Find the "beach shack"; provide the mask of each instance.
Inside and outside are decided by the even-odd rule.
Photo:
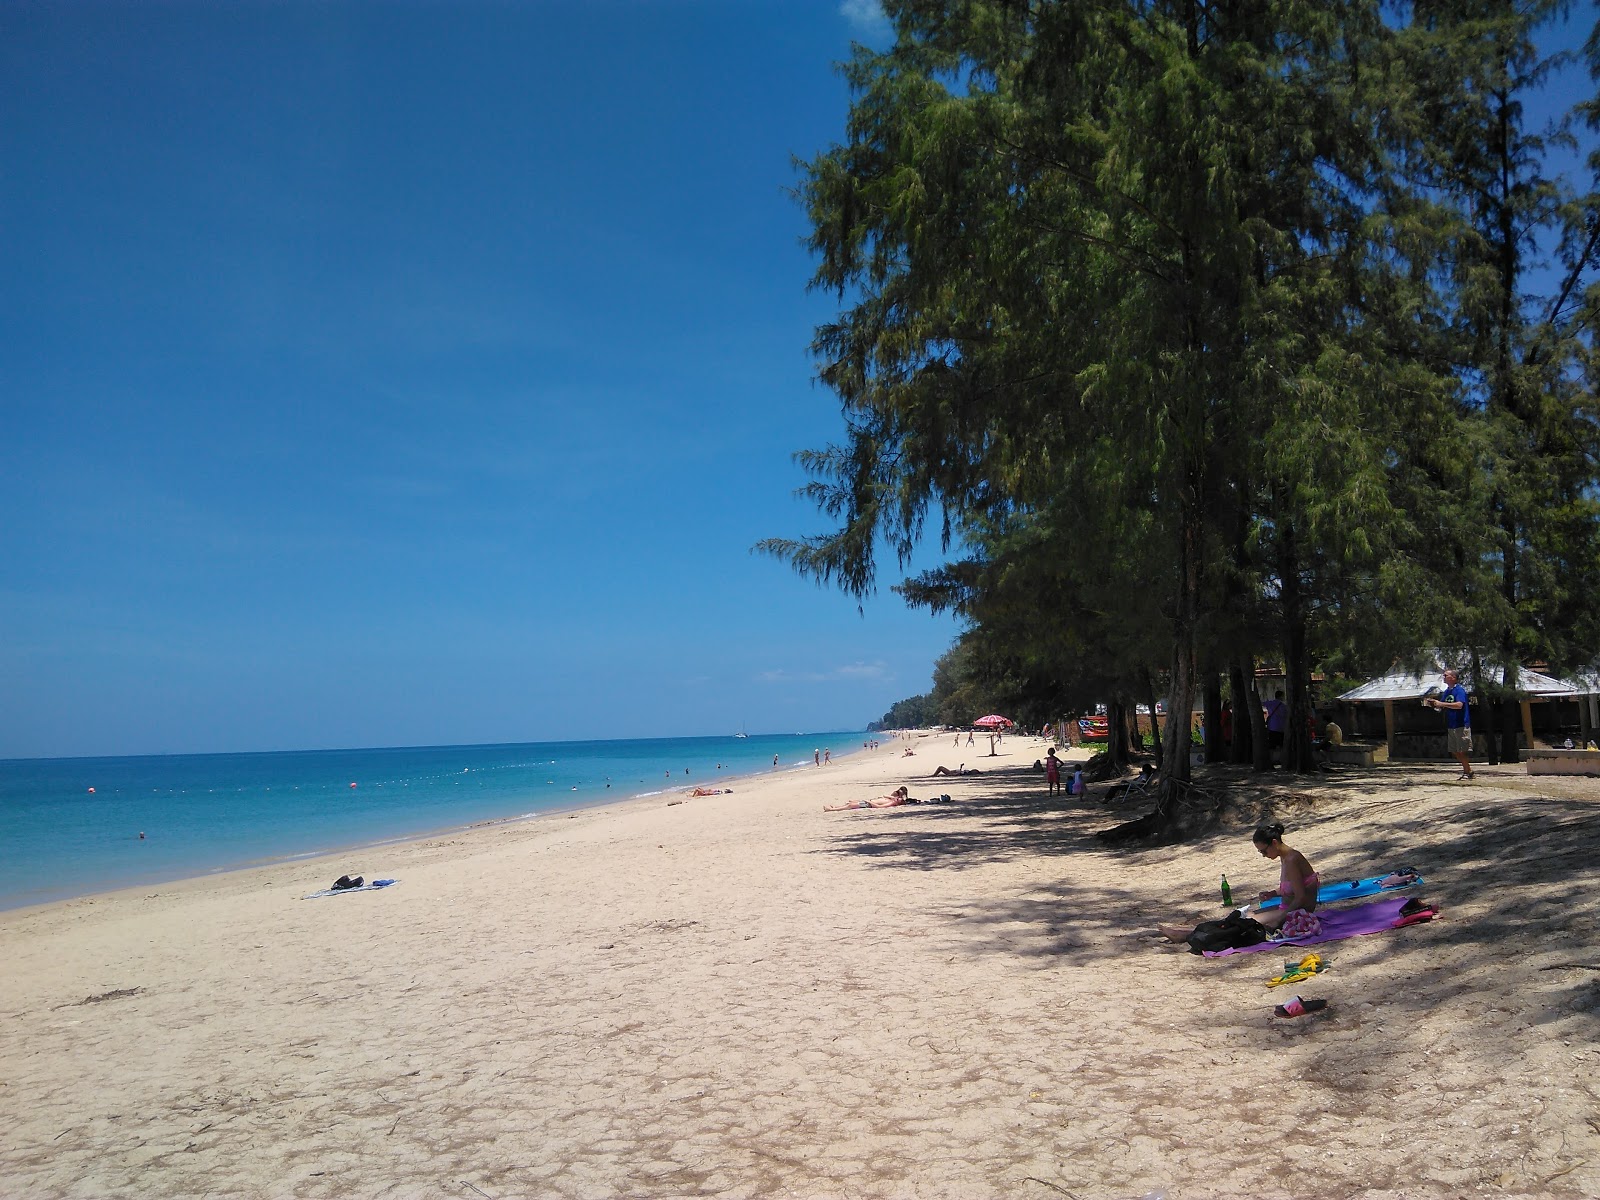
[[[1531,748],[1525,753],[1528,774],[1575,775],[1600,776],[1600,750],[1586,749],[1600,738],[1600,668],[1592,667],[1569,676],[1564,680],[1573,690],[1572,696],[1552,701],[1552,708],[1559,710],[1557,720],[1547,740],[1547,748]]]
[[[1388,759],[1447,759],[1445,728],[1441,714],[1420,704],[1421,699],[1444,690],[1443,667],[1436,664],[1417,673],[1399,667],[1337,697],[1346,735],[1383,742]],[[1565,712],[1549,707],[1556,702],[1577,700],[1578,686],[1525,667],[1518,669],[1517,690],[1520,695],[1521,730],[1518,743],[1525,749],[1534,747],[1536,732],[1543,732],[1548,740],[1563,730]],[[1481,699],[1470,680],[1463,679],[1469,690],[1469,713],[1475,756],[1487,756],[1487,722],[1481,715]],[[1477,683],[1503,681],[1503,667],[1481,666]]]

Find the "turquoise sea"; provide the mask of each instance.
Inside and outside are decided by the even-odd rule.
[[[0,908],[11,908],[124,887],[196,876],[406,838],[487,821],[519,818],[697,786],[737,786],[740,777],[811,765],[814,750],[830,749],[836,757],[860,748],[869,735],[857,731],[817,734],[557,742],[502,745],[0,761]],[[378,871],[377,857],[368,852],[352,870]]]

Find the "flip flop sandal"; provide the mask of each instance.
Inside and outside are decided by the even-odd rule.
[[[1275,1016],[1286,1018],[1296,1017],[1324,1009],[1327,1005],[1327,1000],[1317,999],[1304,1000],[1300,997],[1296,996],[1286,1003],[1275,1007],[1274,1012]]]
[[[1393,927],[1398,928],[1429,921],[1438,915],[1439,910],[1430,907],[1420,909],[1404,915],[1396,921]]]

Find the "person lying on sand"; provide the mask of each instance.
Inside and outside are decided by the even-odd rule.
[[[704,797],[715,796],[725,794],[731,794],[732,789],[713,789],[702,787],[697,787],[688,794],[694,797]]]
[[[1317,906],[1319,878],[1304,855],[1283,842],[1284,825],[1279,823],[1258,827],[1253,834],[1252,842],[1264,857],[1279,859],[1281,864],[1280,882],[1277,890],[1260,892],[1257,899],[1264,900],[1280,894],[1284,901],[1279,909],[1258,915],[1256,919],[1268,929],[1281,929],[1286,936],[1314,935],[1321,932],[1320,922],[1313,914]],[[1194,927],[1158,927],[1156,932],[1171,942],[1186,942],[1194,932]]]
[[[824,806],[824,811],[838,811],[854,809],[893,807],[916,802],[909,797],[907,787],[903,786],[883,797],[862,801],[850,801],[840,805]]]
[[[981,770],[976,768],[966,769],[963,762],[953,771],[947,767],[942,765],[936,768],[932,775],[936,777],[943,776],[958,776],[978,774]]]

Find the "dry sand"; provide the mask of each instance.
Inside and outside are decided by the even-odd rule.
[[[1048,797],[1031,765],[1044,743],[1011,738],[976,778],[926,780],[931,768],[982,753],[926,736],[911,759],[894,747],[738,785],[733,795],[668,804],[669,796],[342,856],[1,914],[0,1193],[7,1197],[667,1197],[1142,1197],[1571,1197],[1600,1195],[1599,909],[1592,880],[1600,807],[1594,783],[1488,768],[1475,784],[1454,784],[1445,764],[1345,772],[1311,784],[1217,771],[1247,803],[1229,827],[1188,847],[1106,852],[1089,835],[1141,807]],[[1326,1012],[1286,1022],[1271,1017],[1282,952],[1206,961],[1138,934],[1154,922],[1215,917],[1218,874],[1251,892],[1277,882],[1248,840],[1253,818],[1271,810],[1329,882],[1412,862],[1425,872],[1441,921],[1323,947],[1332,970],[1297,990],[1329,1000]],[[949,791],[952,805],[823,814],[822,804],[880,794],[907,780],[915,796]],[[301,901],[345,871],[402,880],[384,892]]]

